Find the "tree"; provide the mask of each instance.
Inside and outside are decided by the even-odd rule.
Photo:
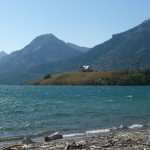
[[[43,77],[43,79],[47,79],[51,78],[51,74],[47,74],[47,75]]]

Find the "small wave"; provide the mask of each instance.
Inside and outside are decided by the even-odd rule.
[[[98,129],[100,130],[95,130],[87,131],[84,133],[76,133],[72,134],[64,135],[64,137],[71,137],[78,136],[82,136],[86,134],[92,134],[99,133],[103,133],[110,132],[110,129]]]
[[[82,95],[78,94],[77,93],[76,97],[80,97]]]
[[[64,102],[62,101],[57,101],[56,103],[58,104]]]
[[[123,129],[123,125],[120,125],[119,129]]]
[[[85,134],[83,133],[76,133],[72,134],[64,135],[64,137],[68,137],[81,136]]]
[[[129,127],[122,125],[120,125],[118,129],[127,129]]]
[[[133,95],[129,95],[125,97],[132,98],[133,96]]]
[[[3,130],[5,128],[1,127],[0,126],[0,130]]]
[[[114,126],[115,127],[113,127],[109,130],[117,130],[118,128]]]
[[[115,101],[111,99],[109,100],[105,100],[105,102],[113,102]]]
[[[144,126],[139,124],[138,124],[134,124],[128,127],[129,129],[142,128]]]
[[[144,127],[150,127],[150,124],[146,124],[144,125],[142,126]]]
[[[86,134],[95,133],[101,133],[110,132],[110,129],[99,129],[101,130],[96,130],[86,131]]]

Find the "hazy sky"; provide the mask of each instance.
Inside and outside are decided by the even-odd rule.
[[[51,33],[60,39],[64,40],[66,42],[71,42],[83,46],[92,47],[105,41],[111,38],[112,34],[120,33],[134,27],[150,17],[150,0],[0,0],[0,51],[4,51],[8,53],[15,50],[19,50],[28,44],[37,36],[44,34]]]

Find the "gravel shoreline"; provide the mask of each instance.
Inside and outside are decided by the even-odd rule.
[[[0,146],[0,150],[78,150],[82,149],[85,150],[150,150],[150,128],[146,128],[144,129],[140,129],[136,130],[119,132],[113,133],[112,132],[106,133],[88,134],[83,136],[75,137],[64,138],[60,140],[56,140],[49,142],[43,142],[45,141],[38,142],[31,144],[26,145],[26,144],[22,145],[17,143],[12,145],[6,145]]]

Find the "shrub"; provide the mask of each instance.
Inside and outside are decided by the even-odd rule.
[[[47,79],[51,78],[51,74],[47,74],[47,75],[43,77],[43,79]]]

